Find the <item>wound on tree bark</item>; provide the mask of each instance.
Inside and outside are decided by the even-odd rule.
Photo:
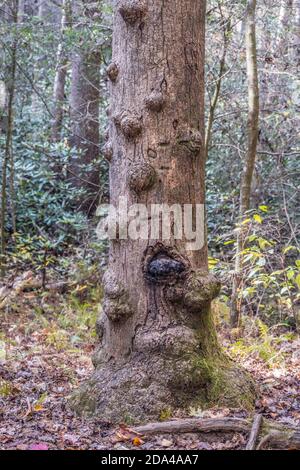
[[[166,253],[162,252],[163,253],[158,253],[155,257],[149,260],[146,266],[146,276],[150,281],[159,283],[162,282],[176,279],[186,272],[186,265],[181,261],[175,259],[171,257]]]
[[[118,10],[124,21],[128,24],[132,26],[138,21],[142,19],[144,16],[147,10],[146,3],[142,0],[123,0],[121,2]]]
[[[196,129],[185,129],[187,130],[182,130],[178,133],[178,137],[177,139],[178,143],[188,149],[191,153],[195,154],[199,153],[202,147],[202,136],[201,132]]]

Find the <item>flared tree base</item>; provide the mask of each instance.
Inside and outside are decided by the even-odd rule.
[[[81,415],[90,416],[97,416],[104,420],[115,423],[137,423],[190,413],[194,410],[207,408],[214,405],[247,409],[253,408],[256,392],[254,384],[248,373],[238,367],[225,355],[220,353],[213,357],[205,358],[198,355],[191,355],[186,358],[166,358],[156,355],[151,358],[132,357],[130,361],[121,367],[112,367],[108,365],[97,368],[91,379],[75,392],[70,400],[71,408]]]

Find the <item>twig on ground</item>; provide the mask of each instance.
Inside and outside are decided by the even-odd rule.
[[[256,414],[254,417],[253,423],[249,439],[246,446],[246,450],[255,450],[257,440],[262,426],[263,418],[261,414]]]

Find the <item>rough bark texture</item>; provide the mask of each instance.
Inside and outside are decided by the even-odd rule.
[[[104,277],[105,298],[97,326],[101,343],[94,357],[95,374],[73,397],[73,407],[82,413],[94,413],[113,421],[124,420],[138,422],[150,418],[215,402],[249,406],[253,398],[252,381],[222,353],[217,341],[210,306],[211,299],[217,295],[220,284],[207,272],[207,246],[198,251],[186,251],[186,240],[161,241],[119,240],[111,242],[109,268]],[[204,36],[205,2],[196,0],[154,0],[149,2],[131,0],[115,2],[112,70],[119,70],[111,78],[112,117],[110,125],[110,169],[111,201],[117,205],[119,196],[127,196],[129,205],[137,202],[145,204],[203,203],[205,195],[204,180]]]
[[[256,39],[255,14],[256,8],[256,0],[248,0],[246,13],[245,30],[246,61],[247,65],[248,91],[248,108],[247,151],[243,165],[240,190],[240,222],[242,222],[244,215],[250,208],[251,187],[255,163],[258,137],[259,111],[259,91],[257,62]],[[242,274],[242,263],[241,254],[244,248],[246,227],[241,225],[238,233],[235,266],[235,270],[231,303],[231,327],[238,327],[240,320],[240,302],[238,298],[241,286]]]
[[[99,44],[92,47],[83,44],[81,50],[74,52],[72,60],[72,74],[70,104],[71,132],[70,144],[81,151],[81,157],[73,160],[72,167],[72,174],[80,174],[87,165],[91,166],[89,170],[85,173],[84,177],[89,183],[86,188],[90,194],[82,202],[82,209],[88,209],[96,204],[96,197],[99,190],[99,169],[98,165],[92,165],[95,160],[99,157],[99,114],[100,92],[100,69],[101,53]],[[83,3],[83,13],[86,17],[93,18],[94,13],[99,15],[101,2],[96,3],[89,0]],[[81,178],[71,178],[75,186],[82,187],[82,183]],[[75,15],[78,9],[75,3]]]

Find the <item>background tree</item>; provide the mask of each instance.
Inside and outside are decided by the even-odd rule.
[[[2,167],[1,196],[1,258],[0,262],[1,266],[1,271],[2,277],[5,273],[5,260],[7,235],[6,230],[7,196],[7,181],[8,165],[10,165],[10,176],[9,180],[12,224],[13,231],[16,232],[15,196],[14,191],[14,160],[12,144],[12,136],[14,123],[13,118],[13,110],[15,93],[16,69],[16,60],[18,43],[17,42],[17,34],[16,27],[18,23],[18,0],[13,0],[9,6],[8,12],[9,23],[15,29],[15,33],[11,49],[9,51],[8,77],[5,92],[7,89],[7,122],[5,128],[6,132],[4,153]]]
[[[100,65],[101,55],[100,44],[88,42],[85,42],[83,37],[79,47],[74,51],[72,59],[72,76],[70,96],[70,107],[71,133],[70,144],[78,149],[81,153],[72,161],[72,177],[75,173],[74,184],[78,187],[82,187],[83,182],[75,176],[80,172],[80,168],[85,167],[85,172],[86,188],[89,194],[82,200],[83,208],[88,211],[94,208],[97,203],[97,198],[99,191],[99,183],[100,179],[98,162],[100,142],[99,127],[100,85]],[[88,1],[88,2],[74,4],[74,11],[77,16],[83,14],[83,18],[92,18],[95,22],[101,20],[101,2]]]
[[[68,55],[64,38],[67,28],[71,27],[72,18],[71,1],[69,0],[64,0],[62,5],[61,28],[61,40],[58,45],[57,54],[57,60],[56,71],[54,80],[53,101],[53,119],[51,135],[53,141],[56,142],[61,140],[61,131],[63,122],[65,95],[65,87],[67,75]]]
[[[234,281],[233,284],[231,308],[231,323],[232,327],[237,327],[239,322],[240,314],[239,302],[237,293],[241,286],[242,254],[245,242],[245,228],[243,225],[245,215],[250,208],[250,202],[252,182],[256,156],[258,136],[259,112],[259,92],[256,51],[256,39],[255,18],[256,0],[249,0],[247,4],[245,24],[245,35],[246,55],[248,86],[248,125],[247,130],[248,142],[242,174],[240,190],[240,220],[241,226],[238,232],[236,252]]]

